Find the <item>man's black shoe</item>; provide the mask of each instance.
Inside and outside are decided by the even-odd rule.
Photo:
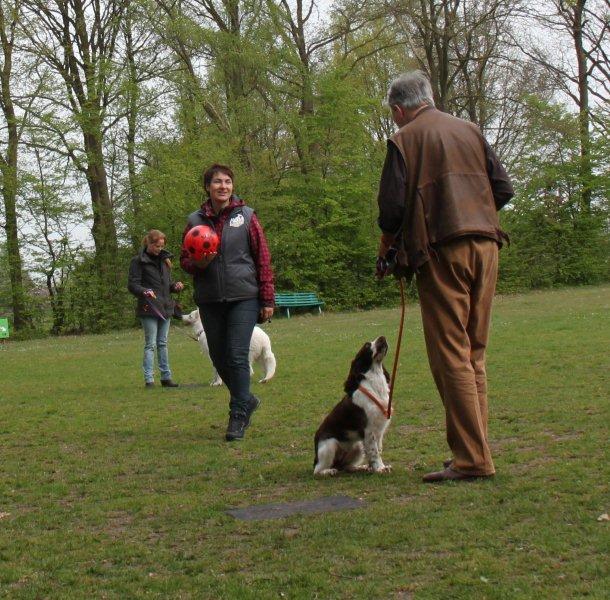
[[[245,430],[249,424],[249,417],[241,413],[230,413],[228,426],[226,431],[225,438],[228,441],[236,441],[244,439]]]
[[[146,382],[145,384],[145,388],[154,388],[155,386],[154,382]]]
[[[161,380],[161,383],[162,387],[170,387],[174,388],[175,387],[179,387],[179,384],[176,383],[170,379],[166,380]]]

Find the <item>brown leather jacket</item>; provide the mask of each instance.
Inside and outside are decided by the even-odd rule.
[[[499,168],[504,175],[503,182],[510,190],[508,198],[500,202],[492,186],[488,165],[490,149],[478,128],[473,124],[430,107],[423,110],[410,122],[401,128],[390,140],[400,152],[405,166],[404,184],[406,188],[404,211],[401,232],[402,242],[399,247],[399,263],[406,264],[415,271],[429,259],[435,246],[465,235],[478,235],[495,239],[500,245],[508,236],[500,229],[497,211],[513,194],[508,177],[498,161]]]

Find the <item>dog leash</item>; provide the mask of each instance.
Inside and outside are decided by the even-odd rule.
[[[175,329],[179,331],[181,335],[183,335],[196,342],[199,342],[200,336],[204,333],[204,329],[203,328],[198,332],[196,336],[191,334],[186,331],[185,331],[183,327],[176,327]]]
[[[357,389],[368,397],[377,407],[386,418],[386,419],[390,419],[392,412],[391,405],[389,404],[387,410],[383,405],[376,396],[375,396],[367,389],[364,386],[360,385]]]
[[[146,296],[145,300],[150,309],[154,312],[156,316],[166,322],[168,318],[164,317],[161,313]],[[200,337],[204,330],[203,329],[198,333],[197,337],[191,335],[183,331],[179,328],[182,333],[194,341],[198,342]]]
[[[145,297],[145,300],[150,309],[154,312],[156,316],[164,321],[167,321],[167,318],[161,314],[161,313],[152,303],[149,299]]]
[[[203,332],[203,330],[196,336],[192,335],[183,329],[183,327],[175,327],[174,329],[180,332],[181,335],[183,335],[196,342],[199,342],[200,337]]]
[[[394,386],[402,339],[405,315],[406,307],[404,287],[404,278],[400,276],[399,282],[401,297],[401,316],[398,336],[395,353],[394,361],[391,378],[387,414],[387,419],[392,415],[392,402]]]

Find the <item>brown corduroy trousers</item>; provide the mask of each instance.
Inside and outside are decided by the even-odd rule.
[[[489,238],[467,236],[436,248],[438,256],[430,259],[416,276],[425,338],[430,368],[445,408],[447,441],[453,456],[452,468],[462,473],[476,475],[489,475],[495,472],[487,438],[487,424],[488,412],[485,355],[498,267],[498,244]]]

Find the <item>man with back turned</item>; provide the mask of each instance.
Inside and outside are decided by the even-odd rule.
[[[389,273],[389,257],[397,254],[396,274],[415,273],[430,368],[445,408],[447,441],[453,457],[444,462],[444,469],[424,475],[423,481],[429,483],[492,477],[495,472],[487,436],[487,391],[485,357],[498,265],[498,251],[508,236],[500,229],[497,213],[514,195],[509,177],[478,128],[473,124],[435,109],[430,82],[423,73],[416,71],[399,76],[391,83],[386,101],[398,130],[389,140],[379,191],[379,225],[382,232],[376,274],[380,278]]]

